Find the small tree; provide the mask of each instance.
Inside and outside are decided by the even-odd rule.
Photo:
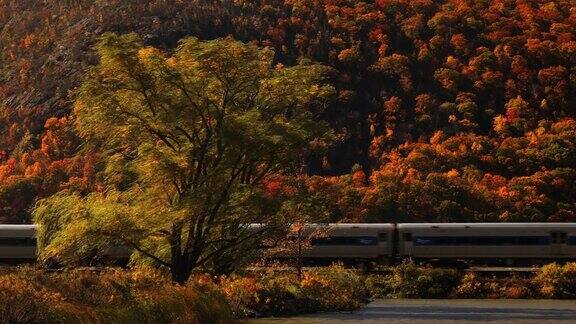
[[[302,278],[302,269],[304,265],[303,261],[307,251],[312,248],[314,240],[326,237],[329,233],[329,227],[320,225],[329,223],[330,217],[329,206],[331,197],[326,197],[323,192],[312,190],[309,186],[308,182],[310,179],[304,176],[296,177],[284,178],[282,182],[282,190],[279,198],[282,202],[277,216],[281,223],[284,227],[283,236],[277,238],[273,245],[266,252],[267,256],[273,257],[286,257],[294,260],[298,278]]]
[[[76,128],[89,147],[104,151],[108,156],[107,164],[100,176],[106,188],[83,198],[67,191],[39,202],[35,212],[35,220],[44,225],[40,234],[45,255],[73,262],[83,252],[95,246],[99,252],[119,242],[137,251],[138,255],[170,269],[174,281],[185,282],[194,268],[203,266],[257,235],[247,229],[249,223],[274,223],[274,211],[267,205],[261,189],[263,180],[272,173],[301,171],[304,155],[313,145],[320,145],[330,132],[324,124],[316,121],[315,115],[325,109],[326,102],[333,92],[332,87],[321,84],[326,67],[305,62],[293,67],[273,66],[273,51],[228,39],[221,39],[203,42],[191,37],[182,40],[172,56],[155,48],[143,47],[139,38],[133,34],[120,36],[109,34],[103,37],[97,47],[101,63],[91,70],[82,86],[75,106]]]

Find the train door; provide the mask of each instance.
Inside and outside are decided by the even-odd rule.
[[[562,255],[566,252],[563,250],[563,246],[566,244],[567,238],[567,233],[563,232],[551,232],[551,253],[557,255]]]
[[[381,232],[379,232],[378,235],[378,258],[385,259],[389,258],[391,255],[391,251],[390,238],[391,240],[389,233]]]

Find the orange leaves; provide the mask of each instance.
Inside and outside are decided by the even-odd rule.
[[[264,184],[265,189],[266,193],[269,197],[275,197],[280,193],[282,188],[282,184],[280,180],[276,179],[268,179]]]
[[[522,97],[518,96],[516,98],[509,100],[505,107],[506,107],[506,117],[508,122],[512,122],[521,117],[521,116],[525,116],[529,114],[529,104]]]
[[[350,48],[342,50],[338,55],[338,58],[341,62],[345,63],[349,63],[351,64],[355,62],[360,58],[360,54],[357,46],[355,46]]]
[[[456,178],[460,176],[460,174],[457,169],[453,169],[449,171],[445,174],[450,178]]]
[[[44,171],[41,163],[39,162],[34,162],[33,164],[27,167],[26,168],[24,174],[27,177],[36,177],[40,176],[43,172]]]
[[[400,113],[401,113],[402,100],[398,97],[394,96],[384,102],[384,111],[387,116],[390,115],[390,117],[394,116]]]
[[[451,43],[455,50],[456,50],[461,53],[465,54],[467,52],[468,42],[466,38],[463,34],[459,33],[461,34],[456,34],[451,37]]]
[[[2,165],[0,165],[0,184],[10,176],[15,174],[15,173],[17,169],[17,161],[15,158],[11,158]]]
[[[381,157],[385,148],[386,138],[386,136],[380,135],[382,136],[377,136],[372,139],[369,151],[369,156],[373,159],[377,161],[381,160]]]
[[[352,177],[353,185],[357,187],[362,187],[366,185],[367,178],[366,175],[363,170],[358,170],[352,173]]]
[[[24,49],[28,49],[34,41],[34,36],[33,34],[28,34],[22,41],[22,45],[20,46]]]
[[[52,117],[47,120],[45,124],[46,132],[42,138],[41,142],[40,151],[53,159],[62,158],[74,150],[73,146],[77,140],[72,130],[71,130],[66,117],[59,118]]]
[[[90,25],[105,30],[130,30],[137,24],[141,34],[165,36],[169,45],[177,35],[196,34],[202,39],[231,34],[237,39],[273,46],[276,50],[275,61],[288,67],[303,57],[333,65],[333,81],[338,89],[338,102],[324,114],[342,138],[312,172],[343,175],[358,161],[377,176],[397,172],[403,180],[411,166],[425,179],[431,173],[446,174],[455,169],[465,179],[464,167],[476,168],[482,173],[501,175],[507,179],[532,175],[543,165],[550,169],[572,166],[575,133],[576,74],[571,68],[576,65],[576,11],[570,1],[539,1],[385,0],[366,1],[334,0],[316,1],[294,0],[257,2],[240,0],[231,2],[227,9],[218,1],[204,4],[200,9],[194,1],[155,2],[149,6],[139,6],[113,0],[115,10],[108,10],[109,6],[67,7],[55,3],[41,7],[26,7],[25,1],[12,0],[0,5],[0,20],[12,19],[19,24],[8,24],[2,40],[7,48],[0,54],[8,82],[0,84],[0,97],[8,101],[5,111],[0,108],[0,183],[15,176],[45,177],[64,185],[93,186],[95,169],[96,163],[73,157],[79,142],[71,131],[70,120],[60,118],[69,108],[68,90],[74,88],[92,57],[85,52],[86,44],[93,43],[97,34]],[[360,174],[349,173],[341,177],[326,177],[323,181],[315,180],[316,190],[325,190],[324,186],[360,185]],[[292,192],[283,179],[271,179],[263,188],[271,198]],[[567,179],[549,181],[559,197],[571,190]],[[488,186],[483,194],[499,196],[500,187]],[[155,53],[141,52],[140,57],[144,59]],[[59,117],[47,119],[43,129],[40,123],[53,114]],[[367,179],[366,190],[376,190]],[[186,17],[187,24],[178,24],[180,17]],[[22,152],[13,152],[16,147],[28,147]],[[431,144],[417,147],[414,141]],[[160,21],[142,17],[164,17]],[[485,135],[490,140],[476,140]],[[41,101],[47,104],[29,105]],[[471,137],[464,140],[459,134]],[[417,166],[407,164],[420,161]]]
[[[373,41],[374,42],[382,43],[386,42],[387,38],[387,37],[383,30],[381,26],[378,26],[370,31],[368,35],[369,40]]]

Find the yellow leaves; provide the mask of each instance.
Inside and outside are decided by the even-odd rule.
[[[242,307],[256,303],[259,301],[259,293],[262,287],[254,278],[248,277],[243,277],[237,278],[234,277],[230,278],[222,278],[220,284],[225,296],[233,310],[237,311],[241,311]]]
[[[350,48],[342,50],[338,55],[338,59],[342,62],[347,63],[351,63],[355,62],[359,59],[360,55],[358,46],[355,46]]]
[[[444,139],[444,135],[443,131],[439,130],[438,130],[431,136],[430,140],[430,144],[435,145],[437,145],[441,143]]]
[[[447,178],[457,178],[461,175],[460,174],[457,169],[453,169],[449,171],[445,174],[449,177]]]
[[[448,56],[446,59],[445,67],[455,70],[457,70],[461,68],[461,64],[458,59],[453,56]]]
[[[564,265],[560,265],[556,263],[549,264],[541,268],[534,279],[534,283],[539,287],[540,292],[544,297],[551,298],[558,298],[567,297],[571,298],[576,291],[576,263],[571,262]]]
[[[311,86],[309,91],[310,95],[314,96],[320,93],[321,87],[317,84],[315,84]]]
[[[507,131],[508,127],[507,121],[505,116],[499,115],[495,117],[493,121],[493,128],[496,133],[503,134]]]
[[[482,144],[476,141],[475,140],[472,144],[471,148],[475,153],[479,153],[483,151],[484,148]]]
[[[138,50],[137,55],[138,59],[142,61],[143,62],[148,62],[153,58],[158,56],[162,53],[157,49],[153,47],[145,47]]]
[[[459,285],[456,289],[456,295],[460,297],[467,298],[477,298],[482,296],[482,283],[476,275],[475,273],[471,272],[466,272]]]

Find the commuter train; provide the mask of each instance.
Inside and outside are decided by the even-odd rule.
[[[576,260],[576,223],[411,223],[339,224],[306,224],[304,234],[309,236],[310,246],[303,250],[302,256],[309,260],[327,261],[338,260],[356,262],[372,261],[377,262],[394,262],[405,259],[427,262],[481,262],[485,263],[504,262],[508,265],[532,264],[560,260]],[[36,225],[0,225],[0,261],[7,262],[32,261],[36,259]],[[264,226],[254,224],[250,226],[254,231]],[[290,254],[278,254],[277,258],[290,257]],[[323,232],[316,237],[313,232]]]
[[[311,237],[311,246],[303,252],[302,257],[313,260],[337,260],[357,262],[370,261],[392,263],[407,259],[421,262],[456,265],[471,265],[475,264],[492,265],[535,265],[553,261],[576,260],[576,223],[407,223],[389,224],[331,224],[325,225],[309,224],[307,231],[312,232],[323,228],[326,233],[317,238]]]

